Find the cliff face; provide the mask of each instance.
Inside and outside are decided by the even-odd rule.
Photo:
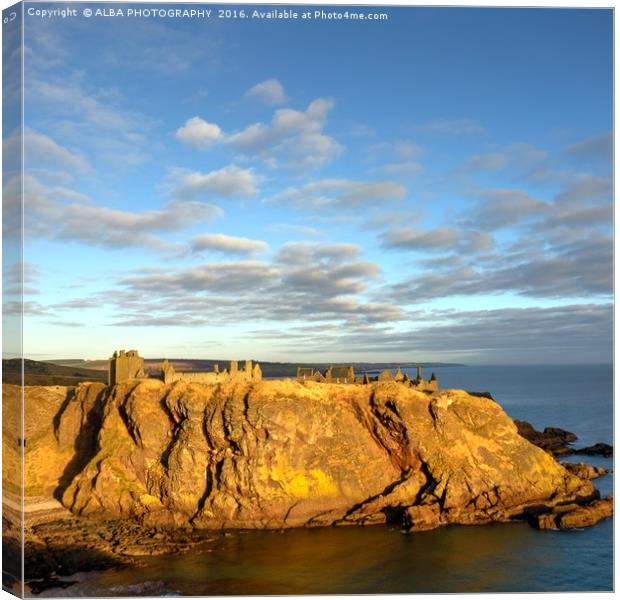
[[[72,389],[64,386],[26,386],[24,396],[24,437],[26,441],[24,468],[24,494],[29,497],[41,497],[50,496],[58,486],[67,465],[76,454],[75,439],[81,428],[81,423],[71,423],[71,432],[59,443],[54,431],[55,418],[71,403]],[[3,464],[3,491],[19,497],[22,480],[21,456],[22,394],[20,386],[4,384],[2,388]],[[85,414],[90,411],[79,410],[75,401],[75,409],[71,412],[77,416],[78,412]]]
[[[99,384],[83,384],[57,414],[54,427],[58,448],[66,448],[71,439],[76,449],[56,490],[65,506],[77,514],[111,518],[135,516],[147,523],[198,527],[261,528],[380,522],[406,520],[416,530],[447,523],[475,523],[512,518],[529,506],[547,505],[592,494],[592,484],[571,474],[550,456],[518,435],[515,424],[494,401],[455,390],[429,395],[390,382],[363,386],[267,381],[209,386],[182,382],[166,385],[153,379],[123,384],[108,389]],[[53,460],[55,450],[50,448],[47,455]]]

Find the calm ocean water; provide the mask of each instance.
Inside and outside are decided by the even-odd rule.
[[[281,533],[257,531],[233,532],[226,537],[218,534],[192,555],[147,558],[144,567],[127,571],[111,571],[82,575],[80,583],[56,593],[60,595],[98,596],[163,595],[390,593],[453,592],[601,591],[613,590],[613,523],[609,519],[593,528],[568,532],[536,531],[523,522],[472,527],[452,527],[411,535],[383,526],[292,530]],[[442,388],[462,388],[473,391],[489,391],[512,418],[530,421],[535,427],[558,426],[578,434],[577,446],[601,442],[613,443],[613,375],[612,366],[564,367],[494,367],[453,367],[436,369]],[[612,469],[612,460],[598,457],[570,457],[573,462],[584,461]],[[612,477],[607,475],[596,482],[603,496],[612,493]]]

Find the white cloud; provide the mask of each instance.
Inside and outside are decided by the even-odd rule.
[[[536,216],[543,214],[549,209],[549,205],[530,196],[526,190],[516,189],[497,188],[483,190],[479,192],[482,201],[467,217],[465,222],[471,226],[486,229],[499,229],[513,226],[518,223],[529,220]]]
[[[355,244],[296,242],[284,245],[275,253],[272,263],[250,260],[211,262],[188,268],[150,268],[137,271],[120,282],[125,292],[110,301],[118,304],[117,314],[122,315],[123,323],[130,325],[177,325],[194,321],[197,315],[208,313],[209,323],[216,324],[238,321],[240,313],[247,322],[262,321],[298,321],[301,314],[305,320],[340,322],[376,322],[403,319],[403,312],[397,306],[379,302],[367,303],[362,296],[369,283],[375,281],[381,272],[378,265],[362,260],[360,247]]]
[[[25,224],[28,232],[54,240],[76,241],[91,246],[115,248],[132,247],[142,247],[154,249],[158,251],[179,251],[181,247],[163,240],[156,234],[181,231],[197,224],[210,222],[224,213],[215,205],[197,201],[183,200],[174,200],[159,208],[141,212],[136,212],[97,206],[83,202],[76,202],[75,192],[58,187],[47,187],[31,176],[25,176],[24,199],[27,206],[29,216]]]
[[[181,169],[173,169],[169,176],[172,186],[171,195],[176,198],[191,197],[202,195],[213,195],[225,198],[251,198],[257,196],[259,189],[260,177],[255,174],[252,169],[243,169],[233,164],[220,169],[206,173],[197,172]]]
[[[485,232],[465,230],[446,226],[433,229],[420,229],[408,227],[402,227],[389,230],[381,235],[383,248],[417,251],[422,252],[438,252],[455,251],[462,254],[469,253],[478,253],[491,249],[495,243],[493,237]]]
[[[565,189],[556,196],[554,201],[558,204],[578,206],[592,202],[611,201],[613,196],[613,187],[611,177],[605,176],[596,176],[588,174],[579,174],[567,185]]]
[[[609,297],[613,292],[613,247],[611,235],[599,235],[567,242],[565,236],[556,242],[528,244],[529,240],[525,240],[525,248],[521,242],[510,248],[502,248],[498,253],[484,257],[483,261],[468,261],[451,264],[429,266],[427,273],[419,273],[391,286],[393,292],[392,301],[401,304],[417,303],[444,297],[467,295],[482,296],[499,293],[512,293],[530,297],[557,299],[595,297]]]
[[[270,105],[279,105],[285,103],[287,99],[283,86],[277,79],[269,79],[257,84],[247,91],[246,95],[250,97],[255,97]]]
[[[325,124],[329,111],[335,106],[335,102],[330,99],[320,98],[310,103],[306,111],[298,111],[290,108],[280,109],[276,111],[272,120],[273,129],[279,132],[284,133],[297,130],[302,131],[319,131]]]
[[[401,199],[406,196],[407,191],[404,186],[390,181],[360,181],[344,179],[325,179],[307,184],[300,188],[288,188],[283,192],[274,197],[274,201],[290,204],[307,209],[315,209],[335,207],[355,207],[363,205],[382,204],[389,201]]]
[[[32,82],[33,90],[39,100],[63,106],[70,112],[81,115],[84,120],[90,123],[97,123],[100,127],[108,129],[133,131],[135,126],[132,117],[129,113],[125,113],[96,95],[87,93],[76,82],[54,82],[41,80]]]
[[[38,289],[33,286],[39,282],[41,271],[37,266],[28,262],[16,262],[6,264],[3,269],[3,293],[4,297],[26,295],[34,295],[39,293]]]
[[[281,267],[283,284],[289,293],[300,293],[322,299],[362,293],[366,290],[368,280],[376,279],[381,269],[374,263],[360,260],[361,250],[356,244],[336,243],[293,242],[280,247],[273,262]]]
[[[88,229],[94,228],[104,230],[108,228],[117,230],[125,235],[129,232],[171,231],[180,230],[197,223],[211,221],[214,217],[222,214],[221,209],[205,203],[188,201],[172,201],[160,209],[155,209],[142,212],[133,212],[89,205],[72,204],[65,208],[62,231],[71,231],[74,238],[74,232],[81,228]],[[92,223],[91,227],[87,227],[87,223]]]
[[[60,168],[81,173],[89,172],[91,167],[87,160],[79,153],[62,146],[50,137],[41,133],[26,128],[23,137],[24,150],[27,167],[31,170],[40,166]],[[22,136],[17,132],[3,139],[3,151],[6,156],[21,156],[21,150]]]
[[[263,241],[241,237],[237,237],[220,234],[205,234],[194,237],[190,244],[193,251],[197,252],[206,251],[218,252],[224,254],[251,255],[268,249],[269,245]]]
[[[334,139],[323,132],[327,119],[327,115],[334,105],[332,100],[320,98],[311,103],[304,112],[288,108],[276,110],[270,124],[254,123],[239,131],[230,134],[222,131],[218,125],[210,123],[198,117],[193,117],[177,130],[176,136],[180,141],[198,148],[203,149],[215,142],[227,144],[244,158],[259,158],[270,166],[278,166],[282,163],[290,167],[298,168],[319,166],[336,157],[343,151],[343,147]]]
[[[361,253],[360,247],[356,244],[344,243],[293,242],[281,246],[276,256],[276,260],[290,266],[294,265],[305,268],[310,264],[316,266],[322,262],[332,263],[342,261],[355,259],[359,257]]]
[[[176,131],[175,136],[178,140],[191,146],[201,149],[205,149],[213,143],[223,138],[223,132],[218,125],[210,123],[196,116],[187,120],[185,124]]]
[[[320,98],[310,103],[305,112],[287,108],[279,109],[275,111],[270,124],[254,123],[237,132],[231,133],[223,132],[219,126],[197,117],[188,120],[176,133],[177,139],[196,148],[203,149],[216,142],[227,144],[244,158],[259,158],[272,168],[281,164],[294,168],[305,168],[319,166],[335,158],[343,151],[343,147],[334,139],[323,132],[329,111],[333,108],[334,102],[329,99]]]
[[[153,137],[145,135],[153,128],[154,121],[145,114],[123,108],[121,99],[116,91],[102,88],[86,89],[81,79],[52,81],[47,75],[41,79],[34,77],[29,78],[26,92],[29,97],[36,98],[41,111],[45,110],[50,130],[56,139],[89,152],[100,160],[124,167],[140,165],[146,161],[154,144]]]
[[[453,228],[444,227],[428,230],[408,228],[400,228],[391,230],[382,235],[383,241],[383,246],[387,248],[399,248],[403,249],[441,251],[455,247],[459,238],[459,232]]]
[[[548,184],[554,184],[566,176],[564,172],[558,171],[553,167],[547,152],[530,144],[522,143],[512,143],[486,153],[474,155],[465,160],[458,168],[456,172],[468,174],[479,172],[501,172],[521,184],[525,182]]]
[[[277,277],[278,272],[263,261],[230,261],[218,263],[206,263],[195,267],[173,271],[166,269],[144,269],[135,275],[126,278],[120,282],[134,290],[146,291],[149,295],[156,294],[160,297],[181,295],[189,304],[194,299],[186,292],[229,293],[248,292],[261,289]],[[230,303],[228,308],[230,312]]]
[[[611,130],[590,138],[568,146],[563,150],[567,155],[577,160],[581,164],[588,162],[596,164],[599,163],[606,165],[610,164],[613,154],[613,136]]]
[[[271,162],[283,159],[289,166],[302,167],[311,167],[320,165],[338,156],[343,150],[342,146],[331,137],[323,133],[329,111],[334,107],[333,100],[320,98],[311,103],[304,112],[288,108],[276,110],[270,124],[258,123],[253,124],[227,138],[228,142],[241,153],[256,155]]]
[[[609,363],[612,354],[613,304],[575,304],[567,306],[492,309],[461,311],[457,310],[419,311],[409,326],[403,324],[394,329],[382,323],[379,327],[360,326],[343,331],[320,331],[320,335],[312,336],[308,330],[287,332],[287,339],[292,350],[301,343],[306,351],[324,355],[336,350],[349,357],[353,353],[365,353],[376,357],[378,353],[391,353],[395,356],[408,355],[414,347],[421,355],[443,357],[453,354],[459,360],[475,358],[480,364],[549,364],[551,357],[554,364]],[[257,333],[257,337],[263,340],[273,336]]]

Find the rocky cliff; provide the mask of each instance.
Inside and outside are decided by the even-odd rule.
[[[80,385],[74,392],[57,390],[59,408],[49,428],[54,438],[43,436],[45,444],[26,445],[26,480],[29,472],[37,473],[37,487],[47,487],[41,480],[45,460],[50,464],[47,484],[73,513],[108,519],[135,517],[147,524],[191,526],[199,528],[272,528],[399,521],[419,530],[450,523],[479,523],[508,519],[546,507],[593,496],[593,484],[570,473],[550,455],[520,436],[514,423],[493,400],[453,390],[427,395],[394,383],[381,383],[364,386],[271,381],[206,385],[179,382],[167,385],[153,379],[109,387],[96,383]],[[38,467],[29,471],[29,461]]]

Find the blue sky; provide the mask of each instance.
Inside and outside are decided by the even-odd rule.
[[[138,347],[145,356],[237,358],[302,361],[386,360],[516,364],[611,361],[612,225],[612,14],[610,10],[382,8],[387,21],[288,21],[101,17],[65,19],[26,17],[25,102],[26,147],[25,352],[33,358],[106,358],[115,347]]]

